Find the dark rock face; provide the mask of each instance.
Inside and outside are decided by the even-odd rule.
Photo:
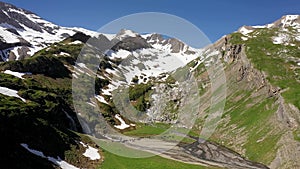
[[[163,43],[161,42],[165,39],[161,36],[163,35],[157,34],[153,34],[150,36],[146,38],[148,39],[146,39],[150,44],[161,43]]]
[[[0,11],[0,23],[6,23],[11,25],[18,29],[23,29],[23,28],[16,20],[8,18],[10,17],[8,16],[1,10]],[[0,9],[2,9],[1,7]]]
[[[89,36],[84,34],[84,33],[79,32],[77,33],[72,36],[68,38],[71,42],[72,40],[72,42],[77,40],[82,42],[85,43],[92,37]]]
[[[138,49],[147,48],[151,48],[151,45],[147,43],[147,41],[143,38],[140,36],[136,36],[138,37],[128,37],[123,40],[116,43],[112,48],[112,50],[116,50],[114,51],[121,49],[127,50],[129,51],[133,51]],[[113,43],[115,43],[114,41]]]
[[[101,34],[101,36],[100,34],[97,38],[93,37],[88,40],[87,43],[95,47],[99,50],[104,52],[105,51],[108,49],[112,49],[110,48],[113,46],[113,42],[112,42],[105,37],[105,36]]]
[[[171,44],[169,45],[171,45],[171,49],[172,53],[177,53],[183,50],[185,45],[184,43],[174,38],[170,38],[172,39],[166,39],[168,40],[164,41],[163,45]]]
[[[268,169],[268,167],[262,164],[250,161],[242,157],[237,153],[231,150],[211,142],[205,141],[204,141],[200,143],[199,142],[195,142],[192,144],[185,146],[184,149],[189,153],[198,158],[223,164],[227,167],[230,168],[236,168],[243,169],[247,168],[254,169]]]
[[[2,50],[18,46],[25,46],[29,47],[32,45],[27,42],[26,41],[22,42],[21,41],[16,43],[8,43],[0,41],[0,50]]]
[[[53,27],[46,26],[45,23],[40,23],[34,22],[26,17],[26,16],[20,13],[19,13],[15,11],[20,11],[27,15],[34,15],[31,17],[35,17],[37,15],[33,13],[24,9],[19,8],[13,5],[1,2],[0,3],[0,24],[8,24],[12,26],[16,29],[24,29],[24,27],[20,24],[22,24],[36,31],[41,32],[45,31],[51,34],[55,34],[54,31],[54,30],[59,29],[59,26]]]
[[[20,54],[20,58],[22,56],[24,58],[28,56],[27,52],[29,51],[28,48],[29,47],[32,45],[30,44],[26,41],[22,39],[20,39],[20,42],[14,43],[7,43],[0,41],[0,52],[2,53],[0,58],[0,62],[4,61],[8,58],[2,58],[5,56],[4,53],[4,52],[8,52],[8,56],[7,54],[9,60],[13,60],[11,59],[16,58],[15,54],[13,54],[13,52],[8,51],[10,50],[4,50],[7,49],[12,48],[18,46],[22,46],[22,48],[20,49],[18,49],[18,53]],[[12,53],[13,55],[10,58],[10,56]]]
[[[29,52],[29,48],[25,46],[22,46],[22,47],[17,50],[17,51],[19,55],[19,59],[21,60],[29,57],[30,56],[26,53]],[[9,56],[10,58],[10,55]]]
[[[238,57],[238,53],[239,55],[242,49],[242,45],[240,44],[238,45],[234,45],[226,46],[227,54],[229,61],[229,63],[231,63],[235,61]]]
[[[123,39],[125,37],[138,36],[138,34],[137,33],[130,30],[122,29],[116,34],[116,37],[122,37],[123,35]],[[130,34],[132,35],[129,35]]]
[[[7,28],[6,30],[16,35],[20,36],[20,35],[16,30],[11,28]]]
[[[40,32],[42,31],[41,27],[42,26],[37,23],[35,23],[30,20],[25,16],[19,13],[12,11],[11,9],[15,10],[22,11],[26,14],[33,14],[33,13],[16,7],[12,5],[1,2],[0,5],[0,23],[6,23],[11,25],[15,27],[16,28],[23,29],[23,28],[20,24],[20,23],[23,24],[28,27]]]
[[[9,61],[13,61],[16,60],[17,56],[16,58],[16,55],[12,52],[9,53],[9,58],[8,59]]]

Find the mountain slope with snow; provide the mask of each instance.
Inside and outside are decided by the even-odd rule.
[[[19,8],[7,3],[0,2],[0,39],[1,49],[0,47],[1,60],[5,61],[9,59],[10,60],[17,60],[32,56],[36,52],[56,42],[62,41],[64,39],[75,34],[77,32],[82,32],[88,35],[96,37],[100,35],[99,33],[81,28],[73,27],[62,27],[45,20],[33,13],[24,9]]]

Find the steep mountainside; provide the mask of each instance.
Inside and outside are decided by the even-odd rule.
[[[217,130],[214,134],[211,139],[255,161],[261,162],[273,168],[299,168],[299,150],[300,146],[299,139],[299,110],[300,106],[299,102],[300,90],[299,86],[300,54],[300,44],[299,40],[300,26],[300,17],[297,15],[287,15],[273,23],[265,26],[245,26],[240,28],[238,32],[228,35],[211,46],[212,49],[220,51],[222,54],[221,58],[226,66],[225,71],[227,79],[227,97],[226,101],[225,112]]]

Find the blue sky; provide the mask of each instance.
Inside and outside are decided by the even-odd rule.
[[[237,30],[241,25],[256,25],[269,23],[279,19],[282,15],[291,14],[300,14],[300,0],[250,0],[246,1],[240,0],[206,0],[208,1],[200,0],[130,0],[82,1],[70,1],[54,0],[48,1],[26,0],[6,0],[4,1],[29,10],[54,23],[64,26],[74,26],[83,27],[92,30],[96,30],[109,22],[126,15],[141,12],[162,12],[172,14],[183,18],[194,24],[206,34],[213,43],[222,36]]]

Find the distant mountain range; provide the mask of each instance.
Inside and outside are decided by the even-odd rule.
[[[0,1],[0,133],[3,141],[1,145],[1,168],[121,168],[254,168],[285,168],[300,168],[300,98],[300,15],[287,15],[270,24],[258,26],[243,26],[235,32],[220,38],[217,42],[202,49],[196,49],[175,38],[168,38],[157,33],[141,34],[124,28],[115,34],[104,34],[80,28],[61,27],[45,20],[31,12]],[[162,133],[169,128],[178,124],[179,131],[189,130],[186,136],[179,132],[166,134],[159,137],[165,143],[173,143],[181,139],[180,144],[159,156],[143,159],[133,159],[117,156],[102,147],[103,142],[123,143],[128,150],[140,151],[144,141],[151,137]],[[185,107],[193,98],[188,90],[194,84],[175,81],[179,79],[189,79],[191,76],[196,83],[197,93],[202,101],[198,103],[199,110],[196,117],[190,117],[183,125],[179,119],[181,107]],[[217,101],[216,105],[225,105],[223,114],[214,133],[208,140],[199,139],[199,135],[207,119],[211,118],[209,112],[219,111],[219,106],[210,111],[211,99]],[[116,93],[120,95],[125,88],[129,91],[127,103],[135,108],[134,112],[139,119],[135,121],[119,112],[118,105],[114,97]],[[210,78],[209,69],[218,61],[223,66],[227,84],[219,84],[214,89]],[[119,140],[108,135],[111,129],[126,135]],[[158,141],[155,147],[147,152],[156,153],[164,148],[162,142]],[[100,113],[110,127],[103,127],[99,120]],[[102,44],[97,48],[88,48],[87,53],[81,53],[90,44]],[[99,140],[93,140],[84,134],[97,135]],[[226,99],[221,97],[220,91],[226,89],[227,94]],[[94,84],[78,83],[82,79],[95,82]],[[139,147],[131,146],[133,142],[141,143]],[[214,72],[213,77],[219,77],[221,72]],[[195,118],[195,125],[188,125]],[[74,96],[74,90],[81,94]],[[98,113],[91,113],[96,107]],[[125,140],[129,135],[133,140]],[[98,66],[92,64],[100,62]]]

